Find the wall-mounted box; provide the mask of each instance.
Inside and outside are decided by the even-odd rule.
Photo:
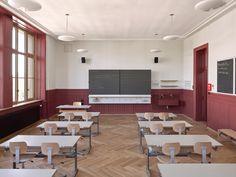
[[[161,106],[178,106],[180,101],[179,100],[179,95],[177,94],[173,94],[169,93],[171,94],[159,94],[158,97],[158,105]]]

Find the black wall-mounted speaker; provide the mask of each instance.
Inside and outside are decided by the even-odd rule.
[[[158,57],[154,57],[154,63],[158,63]]]
[[[81,63],[86,63],[86,58],[85,57],[81,57]]]

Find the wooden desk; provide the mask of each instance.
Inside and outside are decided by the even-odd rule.
[[[99,117],[100,119],[99,115],[100,117],[100,112],[90,112],[92,115],[92,119],[95,118],[96,118],[96,121],[94,121],[94,124],[98,125],[97,126],[97,130],[96,134],[99,134]],[[72,112],[75,116],[76,117],[82,118],[81,117],[83,116],[84,112],[73,112],[72,110],[71,114]],[[62,117],[64,120],[65,112],[63,112],[57,116],[59,117],[59,119],[60,121]]]
[[[136,116],[139,121],[149,121],[145,119],[144,116],[145,113],[136,113]],[[157,120],[161,121],[163,120],[159,119],[159,113],[154,113],[154,119],[150,121],[154,121]],[[169,113],[169,119],[167,120],[172,120],[172,119],[177,117],[178,116],[172,113]]]
[[[148,146],[156,146],[161,148],[165,143],[168,143],[179,142],[181,147],[192,147],[198,142],[211,142],[214,149],[217,149],[217,147],[222,146],[224,146],[223,145],[209,136],[207,135],[144,135],[147,145]],[[148,147],[147,158],[147,169],[149,172],[149,163],[150,151]]]
[[[149,121],[151,122],[147,121],[138,121],[139,129],[140,145],[141,150],[143,153],[142,138],[144,135],[143,130],[144,132],[143,128],[149,128],[151,124],[160,123],[164,126],[162,127],[166,129],[170,128],[173,128],[173,125],[177,123],[185,123],[186,129],[187,130],[188,130],[193,127],[192,125],[185,121]]]
[[[158,167],[160,171],[162,177],[182,177],[186,176],[197,177],[224,177],[222,176],[229,177],[235,177],[236,175],[236,164],[158,164]]]
[[[0,176],[3,177],[53,177],[56,171],[55,169],[0,169]]]
[[[63,130],[67,129],[68,124],[72,123],[73,124],[79,124],[80,128],[83,129],[88,129],[89,131],[89,148],[87,153],[89,153],[91,149],[92,145],[91,147],[91,127],[93,123],[92,121],[47,121],[37,126],[37,128],[40,128],[42,132],[43,130],[44,132],[44,125],[47,123],[55,123],[57,125],[58,129],[63,129]]]
[[[28,147],[33,149],[33,151],[37,151],[40,152],[41,150],[41,144],[44,143],[54,142],[59,144],[59,146],[63,151],[64,147],[66,149],[71,149],[70,151],[76,153],[73,155],[74,161],[74,167],[73,176],[77,176],[76,175],[78,171],[77,164],[77,142],[79,141],[80,137],[81,136],[53,136],[35,135],[18,135],[4,142],[5,143],[0,144],[0,147],[2,147],[6,149],[7,151],[9,148],[9,143],[12,142],[17,142],[22,141],[26,142]]]

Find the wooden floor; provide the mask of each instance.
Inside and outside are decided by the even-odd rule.
[[[92,149],[89,155],[78,157],[78,164],[79,172],[77,176],[82,177],[146,177],[146,155],[140,153],[137,120],[134,115],[102,115],[100,118],[100,126],[101,134],[97,136],[92,137]],[[182,116],[178,116],[178,119],[186,120],[195,126],[188,134],[208,134],[225,145],[212,154],[212,162],[232,163],[236,163],[236,145],[225,139],[217,137],[217,134],[207,129],[204,123],[194,122]],[[73,161],[74,160],[60,157],[55,158],[56,167],[58,170],[56,176],[62,176],[66,173],[69,177],[72,169]],[[0,154],[0,168],[10,168],[13,167],[11,163],[12,157],[9,152],[5,152],[1,149]],[[26,168],[44,168],[46,160],[41,158],[35,158],[33,163],[28,161],[26,164]],[[43,121],[40,121],[35,125],[20,132],[20,134],[42,134],[35,126]],[[152,176],[158,176],[157,163],[156,158],[151,158],[151,172]],[[78,146],[79,149],[86,147],[87,143],[85,138]]]

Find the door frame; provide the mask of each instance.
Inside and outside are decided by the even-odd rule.
[[[194,68],[193,77],[193,95],[194,93],[193,100],[193,117],[195,121],[199,120],[198,115],[200,114],[199,112],[199,108],[201,103],[196,101],[199,95],[196,90],[197,87],[196,87],[198,83],[197,82],[197,63],[197,53],[202,50],[205,50],[205,52],[206,72],[205,82],[208,83],[208,54],[209,52],[208,47],[208,43],[205,44],[200,46],[196,48],[194,48],[194,63],[193,70]],[[208,93],[206,93],[206,115],[207,117],[207,97]],[[206,88],[206,92],[207,92],[207,86]]]

